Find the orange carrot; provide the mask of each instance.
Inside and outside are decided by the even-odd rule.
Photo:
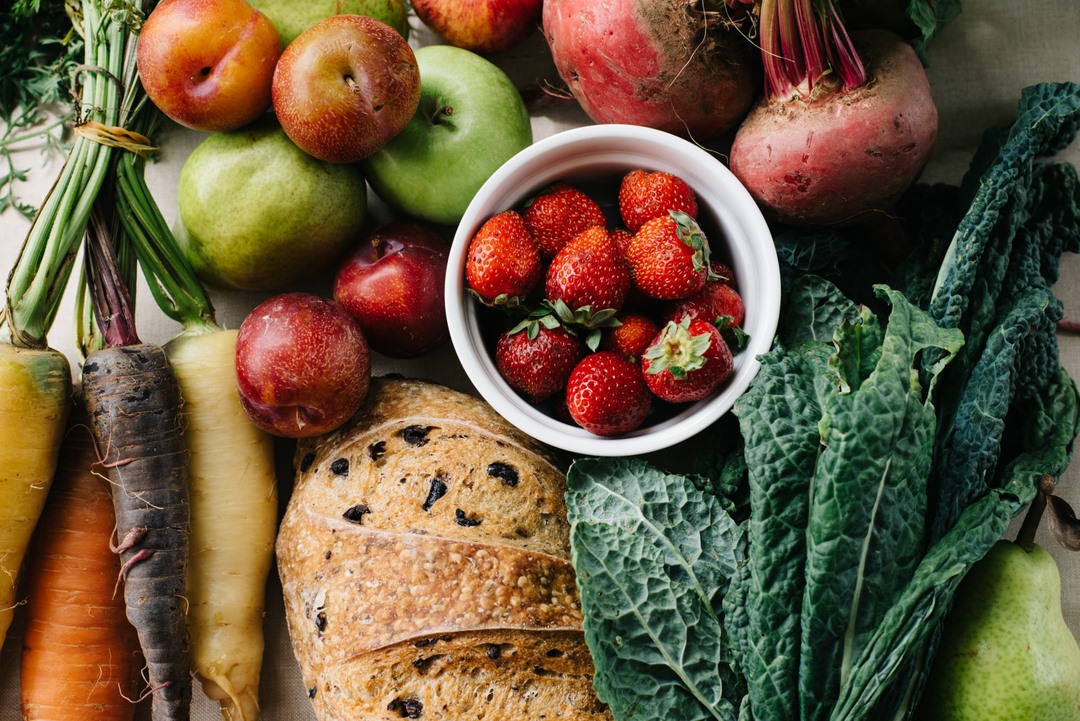
[[[110,491],[98,465],[93,439],[86,425],[72,424],[64,438],[56,476],[27,563],[28,595],[21,676],[21,702],[24,721],[130,721],[134,716],[140,660],[135,632],[125,616],[123,595],[115,592],[121,563],[111,544],[115,520]]]

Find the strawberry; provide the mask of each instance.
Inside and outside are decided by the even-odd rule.
[[[699,291],[709,277],[709,248],[704,233],[693,218],[677,210],[668,214],[648,221],[635,234],[630,244],[627,255],[635,286],[648,296],[661,299],[678,299],[685,298]]]
[[[583,231],[595,226],[606,227],[606,219],[599,205],[586,193],[564,182],[558,182],[534,198],[527,204],[522,213],[527,229],[537,245],[543,259],[549,260],[574,237]]]
[[[509,385],[533,403],[540,403],[566,387],[567,380],[572,370],[585,355],[586,351],[584,344],[580,339],[572,335],[550,315],[540,319],[532,318],[525,320],[501,334],[496,344],[495,356],[496,368]]]
[[[567,409],[574,422],[591,433],[602,436],[616,436],[630,432],[643,423],[651,408],[652,398],[639,367],[625,356],[612,352],[599,351],[590,354],[580,361],[571,373],[567,383],[566,396]]]
[[[736,287],[736,283],[734,273],[728,265],[721,261],[713,259],[710,262],[710,269],[716,280],[732,287]]]
[[[552,303],[561,301],[574,312],[586,306],[593,313],[609,309],[617,311],[622,305],[631,284],[630,272],[625,260],[606,229],[602,227],[593,227],[581,233],[564,246],[556,255],[548,268],[545,281],[546,299]]]
[[[729,377],[733,369],[732,353],[716,326],[701,318],[684,318],[679,322],[668,322],[642,357],[643,376],[648,387],[658,398],[675,403],[690,402],[704,399]]]
[[[618,196],[620,214],[626,227],[632,232],[636,232],[648,221],[654,218],[666,215],[672,210],[683,212],[695,219],[698,211],[695,194],[685,181],[673,174],[661,171],[649,172],[638,168],[628,172],[621,181]]]
[[[742,297],[734,287],[721,281],[707,281],[701,290],[686,298],[672,302],[666,308],[664,315],[665,320],[679,321],[686,316],[701,318],[715,324],[722,324],[727,327],[741,327],[745,318],[745,309]]]
[[[485,222],[469,242],[466,261],[466,278],[470,291],[484,303],[490,305],[519,305],[528,294],[537,287],[543,275],[541,260],[535,243],[528,233],[521,215],[513,210],[507,210],[493,216]]]
[[[604,329],[599,345],[599,350],[611,351],[619,353],[633,360],[639,359],[657,335],[660,329],[658,325],[650,318],[640,313],[625,312],[616,317],[620,325]]]
[[[624,228],[616,228],[610,231],[611,238],[616,244],[621,254],[626,258],[630,243],[633,238],[633,233]]]

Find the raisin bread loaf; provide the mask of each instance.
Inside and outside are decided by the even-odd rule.
[[[564,505],[565,474],[537,443],[508,424],[480,400],[444,387],[416,380],[376,378],[363,407],[345,427],[324,436],[298,442],[296,484],[279,531],[277,552],[290,636],[319,721],[342,719],[400,719],[512,721],[543,719],[610,721],[611,716],[592,690],[593,665],[581,631],[582,617],[569,555],[568,526]]]

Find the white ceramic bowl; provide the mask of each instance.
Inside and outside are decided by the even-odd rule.
[[[633,125],[601,124],[566,130],[535,142],[502,165],[477,192],[458,226],[449,256],[445,294],[450,337],[464,370],[481,396],[510,423],[544,443],[576,454],[602,456],[636,455],[665,448],[694,436],[728,412],[758,371],[757,356],[770,348],[777,325],[780,303],[780,281],[777,257],[769,229],[751,196],[719,160],[702,148],[669,133]],[[683,178],[696,193],[700,220],[715,255],[730,262],[747,311],[743,327],[750,337],[749,346],[736,355],[733,375],[717,393],[654,423],[650,418],[641,428],[618,438],[599,437],[581,428],[561,422],[519,396],[499,375],[491,352],[485,345],[478,311],[479,305],[465,289],[464,271],[468,241],[490,216],[516,206],[556,179],[582,185],[606,178],[616,189],[621,176],[633,168],[669,171]]]

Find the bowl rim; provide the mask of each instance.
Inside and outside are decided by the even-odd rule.
[[[649,127],[623,124],[595,124],[558,131],[529,145],[501,165],[477,191],[458,224],[449,253],[444,294],[451,341],[463,369],[480,396],[512,425],[547,445],[581,455],[626,456],[661,450],[693,437],[728,413],[760,369],[759,355],[771,347],[780,315],[780,270],[771,232],[753,197],[722,162],[705,149],[681,137]],[[739,285],[754,285],[754,302],[747,307],[748,346],[736,354],[733,374],[720,391],[669,418],[618,437],[602,437],[555,419],[520,396],[501,378],[489,353],[483,352],[474,302],[465,288],[464,265],[468,242],[482,223],[497,211],[516,206],[551,181],[567,176],[566,169],[578,163],[584,155],[628,170],[635,164],[673,170],[695,179],[701,172],[711,177],[708,189],[688,180],[699,197],[699,207],[718,214],[728,252],[740,256],[731,260]],[[628,153],[627,146],[634,149],[633,156],[662,151],[662,156],[636,163],[617,160]],[[558,162],[534,168],[552,150],[559,150]],[[616,151],[603,150],[609,143],[622,147]],[[699,169],[691,173],[680,166]]]

